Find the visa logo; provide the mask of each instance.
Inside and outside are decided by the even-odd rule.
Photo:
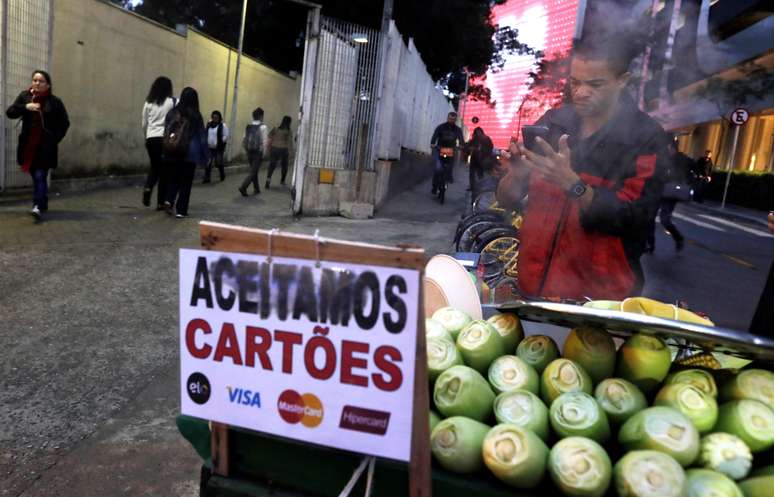
[[[261,407],[260,394],[259,392],[240,388],[233,388],[229,386],[228,388],[230,402],[248,406],[260,408]]]

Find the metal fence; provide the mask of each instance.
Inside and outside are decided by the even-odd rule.
[[[378,75],[380,34],[375,30],[327,17],[321,17],[321,29],[317,52],[317,64],[309,125],[307,166],[337,169],[373,169],[372,153],[374,134],[373,122],[376,109],[376,91]]]
[[[0,20],[2,36],[0,43],[0,102],[5,110],[13,101],[21,90],[29,86],[31,73],[35,69],[47,70],[50,66],[53,19],[53,0],[0,0]],[[30,183],[29,177],[20,170],[15,159],[20,121],[9,121],[4,115],[0,127],[0,139],[3,152],[0,155],[0,189],[22,186]]]

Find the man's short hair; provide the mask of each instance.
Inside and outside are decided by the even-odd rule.
[[[447,117],[455,117],[455,119],[458,115],[457,112],[451,111],[453,112],[449,112]]]
[[[263,118],[264,114],[264,112],[262,108],[258,107],[252,112],[252,116],[254,120],[259,120]]]
[[[611,70],[618,76],[627,72],[632,61],[640,53],[638,35],[634,33],[613,32],[609,33],[601,32],[587,35],[580,40],[576,41],[573,47],[573,55],[584,60],[601,60],[606,61]]]

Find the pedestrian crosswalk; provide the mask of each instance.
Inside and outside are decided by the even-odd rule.
[[[765,227],[761,226],[760,228],[752,227],[741,223],[717,216],[705,214],[682,213],[674,212],[673,217],[687,223],[717,232],[727,233],[731,234],[741,232],[747,233],[762,238],[774,238],[774,235],[768,232]]]

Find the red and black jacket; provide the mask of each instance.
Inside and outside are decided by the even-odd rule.
[[[560,135],[570,135],[571,165],[584,182],[594,190],[592,205],[584,212],[580,212],[579,203],[557,187],[533,174],[530,179],[528,203],[521,232],[521,245],[519,259],[519,284],[524,295],[536,297],[558,297],[564,299],[621,299],[639,292],[644,281],[639,259],[644,250],[650,223],[657,211],[668,161],[666,134],[658,123],[637,108],[629,95],[621,97],[619,111],[603,128],[587,139],[580,140],[580,119],[571,104],[548,112],[536,123],[549,127],[549,141],[556,148]]]

